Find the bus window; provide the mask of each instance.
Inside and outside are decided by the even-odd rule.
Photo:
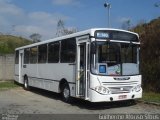
[[[24,49],[24,64],[28,64],[29,62],[29,58],[30,50],[31,49],[28,48]]]
[[[119,50],[117,50],[118,48],[118,43],[114,44],[110,44],[112,43],[108,44],[99,44],[98,47],[98,55],[99,53],[98,62],[101,63],[107,63],[108,66],[113,66],[120,62],[120,61],[119,57],[120,59]]]
[[[121,59],[122,63],[137,63],[137,46],[136,45],[128,44],[122,44],[121,47]]]
[[[38,63],[46,63],[47,59],[47,44],[42,45],[38,46]]]
[[[15,64],[18,64],[19,62],[19,51],[16,51],[15,56]]]
[[[76,40],[74,38],[70,38],[72,39],[62,40],[61,45],[61,62],[64,63],[71,63],[75,62],[75,57],[76,53],[75,55],[76,51]]]
[[[37,50],[38,52],[37,46],[30,48],[30,63],[33,64],[37,63]]]
[[[49,43],[48,46],[48,63],[58,63],[59,61],[59,46],[60,46],[59,42],[51,42],[53,43]]]

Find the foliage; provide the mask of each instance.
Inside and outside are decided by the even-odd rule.
[[[142,99],[147,102],[153,102],[160,103],[160,94],[159,93],[149,92],[144,92],[143,94],[143,98]]]
[[[34,43],[42,41],[41,40],[42,35],[41,37],[41,35],[37,33],[32,33],[34,34],[30,35],[30,37],[33,41]]]
[[[147,23],[141,24],[134,28],[133,31],[139,33],[140,37],[141,45],[141,70],[143,77],[143,86],[145,90],[149,91],[160,92],[160,36],[159,38],[160,30],[160,17],[158,18],[153,20],[149,23]]]
[[[11,88],[20,87],[17,85],[13,83],[15,82],[11,81],[3,81],[1,82],[0,80],[0,90],[3,89],[7,89]]]
[[[63,20],[60,19],[57,23],[57,29],[56,36],[59,37],[65,35],[71,34],[77,32],[77,29],[76,28],[72,28],[68,29],[70,28],[65,28],[65,24]]]
[[[131,20],[129,19],[125,21],[122,23],[122,29],[127,30],[129,30],[131,26]]]
[[[7,54],[14,53],[15,49],[15,48],[30,44],[32,43],[32,42],[28,40],[21,37],[19,37],[8,35],[0,35],[0,54]]]

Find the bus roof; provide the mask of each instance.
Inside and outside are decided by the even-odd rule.
[[[28,45],[17,48],[14,50],[18,50],[31,47],[36,46],[47,43],[61,40],[74,37],[77,37],[89,34],[90,36],[94,36],[94,32],[98,30],[106,30],[119,31],[126,32],[137,35],[139,38],[138,34],[133,32],[120,29],[108,28],[93,28],[86,30],[82,31],[67,35],[51,39],[42,41],[37,43],[35,43]]]

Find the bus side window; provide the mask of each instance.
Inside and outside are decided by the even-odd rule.
[[[71,63],[75,62],[76,52],[76,42],[75,38],[69,38],[71,39],[63,40],[61,42],[61,62],[64,63]]]
[[[29,64],[29,58],[30,50],[31,49],[27,48],[25,49],[24,50],[24,64]]]
[[[15,54],[15,64],[19,64],[19,51],[17,50]]]
[[[37,63],[37,54],[38,50],[36,45],[35,47],[30,48],[30,63],[33,64]]]
[[[47,44],[43,44],[43,45],[38,46],[38,63],[46,63],[47,59]]]
[[[59,50],[60,46],[59,42],[51,42],[53,43],[49,43],[48,46],[48,63],[58,63],[59,61]]]

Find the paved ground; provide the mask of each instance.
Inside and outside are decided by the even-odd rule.
[[[145,104],[141,103],[131,104],[126,102],[106,103],[100,103],[92,104],[92,103],[81,100],[75,99],[72,104],[68,104],[61,101],[61,99],[59,95],[51,92],[49,92],[42,90],[37,89],[33,89],[30,91],[26,91],[21,88],[21,87],[16,89],[6,90],[0,91],[0,114],[118,114],[116,113],[125,114],[137,114],[141,113],[146,114],[153,114],[160,113],[160,106],[150,105]]]

